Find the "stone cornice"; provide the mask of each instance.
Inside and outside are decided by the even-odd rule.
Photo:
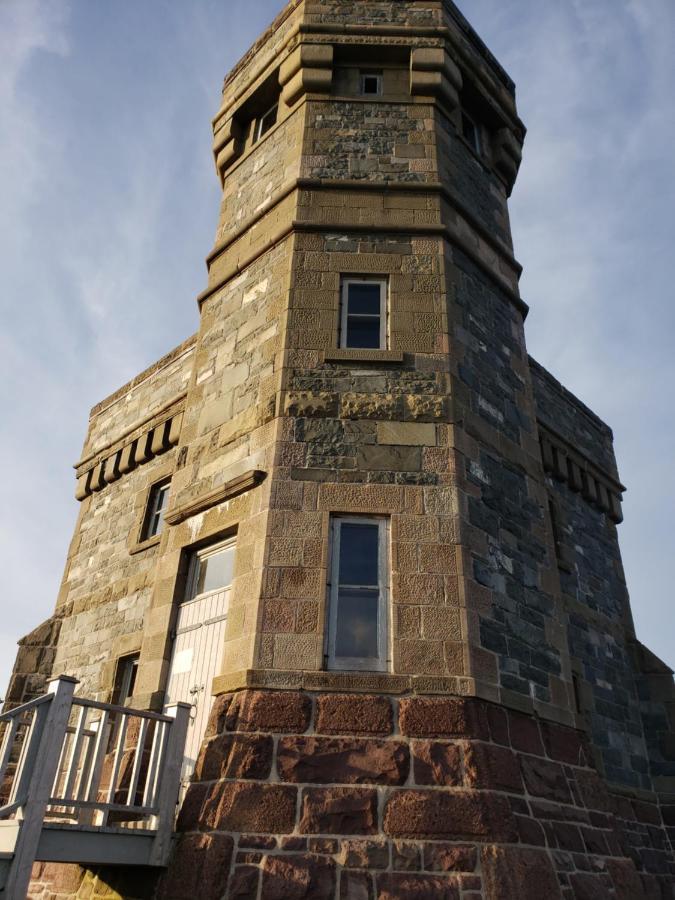
[[[201,496],[195,500],[169,510],[164,517],[165,522],[170,525],[176,525],[210,508],[257,487],[266,477],[266,472],[259,470],[251,470],[226,483],[217,489]]]

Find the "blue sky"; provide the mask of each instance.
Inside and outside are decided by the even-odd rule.
[[[48,616],[54,604],[76,515],[72,464],[80,455],[89,407],[197,329],[196,295],[205,287],[204,258],[214,241],[219,195],[210,152],[210,119],[217,109],[223,75],[281,8],[281,0],[115,0],[0,0],[0,298],[3,326],[0,336],[0,399],[4,416],[0,458],[0,535],[2,539],[3,613],[0,628],[0,694],[6,683],[18,638]],[[621,476],[629,488],[620,535],[639,638],[675,666],[670,569],[674,548],[671,523],[675,498],[673,395],[675,391],[674,231],[675,207],[675,4],[667,0],[462,0],[458,5],[517,82],[520,114],[529,128],[524,162],[511,205],[516,254],[525,267],[521,291],[532,309],[527,328],[529,351],[614,427]]]

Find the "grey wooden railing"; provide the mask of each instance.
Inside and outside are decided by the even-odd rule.
[[[174,822],[190,708],[188,704],[175,704],[163,714],[125,708],[73,696],[77,680],[64,676],[52,682],[46,695],[0,715],[0,727],[5,727],[0,748],[0,899],[24,900],[35,860],[94,864],[163,866],[167,863]]]

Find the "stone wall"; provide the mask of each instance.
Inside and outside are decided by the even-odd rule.
[[[637,900],[673,897],[673,866],[658,805],[611,795],[592,766],[583,734],[484,702],[451,698],[257,692],[245,692],[218,698],[195,774],[179,819],[180,844],[157,896],[171,900],[220,898],[372,898],[383,900],[436,897],[452,900],[533,900],[592,897]]]
[[[553,505],[555,519],[558,569],[565,608],[568,644],[576,680],[577,701],[587,722],[601,769],[611,782],[650,789],[649,764],[644,736],[633,655],[634,634],[616,527],[606,509],[589,501],[582,491],[572,489],[570,480],[549,474],[546,483]],[[610,429],[534,361],[532,367],[538,418],[546,427],[554,429],[564,449],[565,444],[602,477],[615,481],[618,477]]]
[[[61,628],[62,617],[61,614],[52,616],[18,642],[19,647],[4,701],[4,710],[13,708],[44,694],[51,677]]]

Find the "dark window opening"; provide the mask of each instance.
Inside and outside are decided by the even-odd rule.
[[[470,116],[466,112],[462,112],[462,134],[477,155],[481,155],[482,151],[482,144],[480,128],[476,121]]]
[[[355,278],[348,278],[343,280],[342,297],[341,334],[340,346],[344,348],[367,349],[386,349],[387,337],[386,305],[387,285],[385,280],[371,280]]]
[[[381,96],[382,94],[383,77],[381,72],[374,73],[362,72],[361,75],[361,91],[362,95],[371,96]]]
[[[142,540],[147,540],[161,533],[163,525],[164,514],[166,510],[170,487],[170,478],[153,486],[150,492],[142,536]]]
[[[278,117],[278,103],[276,103],[255,121],[253,142],[255,143],[261,139],[276,124]]]
[[[128,706],[133,696],[137,675],[139,659],[139,654],[137,653],[125,657],[121,657],[118,661],[112,698],[112,704],[120,706]]]

